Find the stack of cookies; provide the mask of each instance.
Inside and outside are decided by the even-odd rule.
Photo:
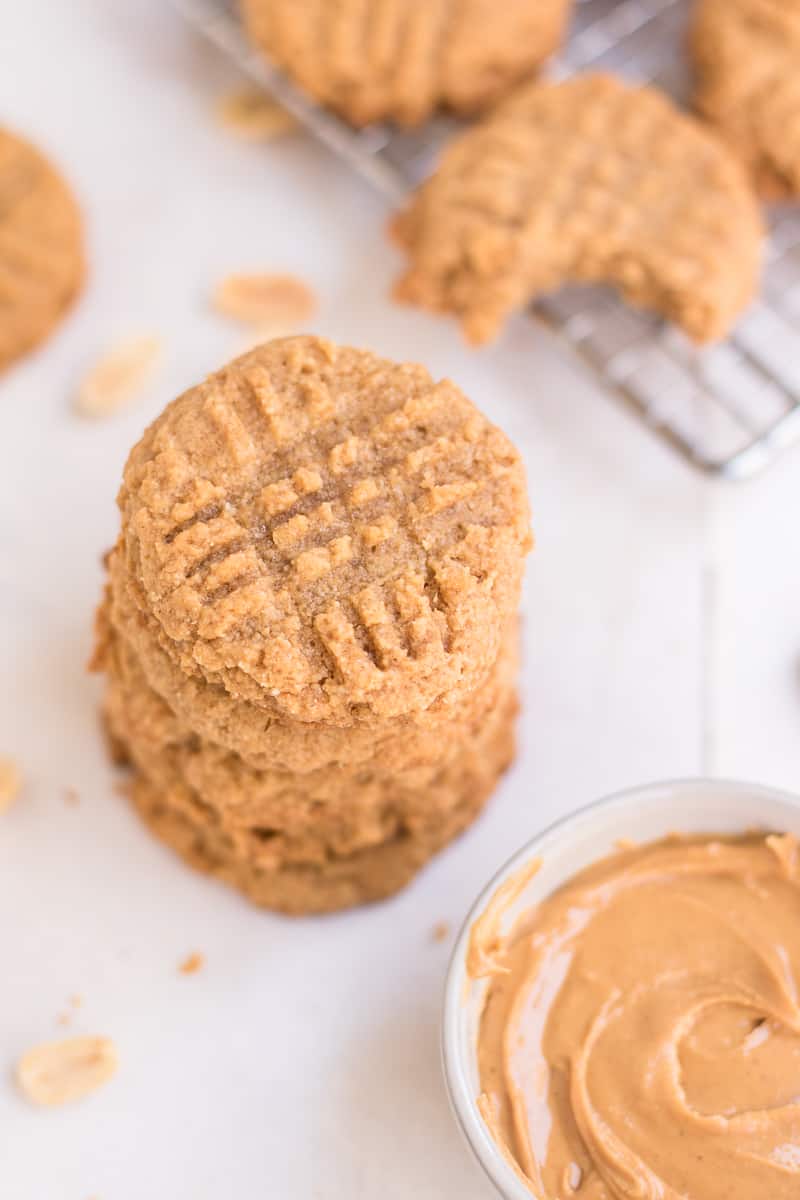
[[[260,905],[292,913],[332,910],[385,896],[402,887],[429,858],[475,818],[513,755],[518,601],[524,558],[531,542],[523,468],[514,446],[448,381],[436,383],[421,366],[396,364],[308,336],[270,342],[243,356],[170,404],[129,456],[120,493],[122,532],[108,560],[109,578],[98,620],[97,666],[108,674],[105,715],[117,756],[131,764],[133,802],[155,833],[195,866],[229,881]]]

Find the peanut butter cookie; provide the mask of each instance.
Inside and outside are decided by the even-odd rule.
[[[513,754],[518,638],[517,607],[524,557],[531,540],[522,464],[515,449],[450,382],[437,383],[419,366],[396,364],[310,336],[273,341],[247,354],[178,399],[151,425],[128,459],[119,498],[123,526],[117,544],[106,557],[108,579],[97,619],[94,666],[108,676],[104,715],[113,759],[132,768],[131,798],[153,830],[191,863],[232,883],[258,904],[287,912],[320,912],[380,898],[402,887],[431,856],[475,818]]]
[[[242,852],[256,853],[277,863],[322,861],[330,851],[344,855],[388,839],[402,826],[409,833],[425,831],[429,821],[450,807],[455,793],[450,784],[454,772],[477,771],[484,749],[484,738],[499,720],[510,721],[514,704],[514,685],[518,664],[515,635],[505,639],[496,671],[497,679],[492,707],[469,720],[460,718],[441,727],[437,736],[431,736],[421,762],[397,770],[379,756],[354,766],[329,766],[304,773],[252,769],[239,756],[183,728],[163,701],[131,670],[122,644],[115,638],[113,659],[107,665],[109,680],[104,711],[114,743],[139,770],[162,789],[173,789],[178,780],[186,783],[200,804],[219,821]]]
[[[522,462],[510,442],[448,381],[435,383],[422,367],[396,364],[308,336],[273,341],[245,355],[169,405],[130,454],[119,498],[123,520],[118,567],[128,581],[132,608],[128,632],[141,622],[184,678],[200,679],[261,710],[265,726],[274,718],[344,727],[418,714],[440,701],[466,697],[485,679],[498,654],[503,631],[517,604],[524,556],[531,542]]]
[[[421,124],[441,105],[464,115],[484,108],[548,57],[561,41],[571,5],[569,0],[508,0],[500,5],[487,0],[342,0],[243,0],[243,15],[250,39],[318,101],[332,108],[357,127],[387,118],[407,127]]]
[[[487,666],[486,675],[467,697],[441,699],[419,713],[374,724],[364,723],[347,728],[271,717],[260,706],[232,698],[221,684],[211,684],[199,677],[184,675],[174,661],[161,650],[144,615],[128,603],[129,581],[117,550],[110,557],[110,584],[97,616],[97,643],[92,667],[124,680],[127,689],[140,693],[151,691],[170,715],[170,721],[150,722],[150,732],[167,741],[190,732],[237,754],[247,765],[258,770],[290,771],[302,774],[329,766],[368,765],[377,758],[389,770],[404,770],[438,761],[442,753],[443,733],[461,723],[480,721],[496,704],[505,681],[501,659]],[[501,655],[510,635],[501,637]]]
[[[475,820],[514,754],[513,718],[515,707],[511,702],[481,736],[480,753],[453,769],[440,785],[449,793],[447,804],[432,809],[426,820],[409,829],[401,820],[388,838],[350,853],[337,853],[330,848],[313,863],[276,859],[270,848],[271,836],[262,838],[259,853],[257,834],[246,849],[217,815],[207,809],[185,782],[177,780],[173,788],[162,789],[141,772],[135,774],[131,788],[133,803],[155,834],[197,869],[212,874],[239,889],[256,905],[295,915],[328,912],[382,899],[405,887],[427,861]]]
[[[780,198],[800,194],[800,3],[796,0],[698,0],[691,35],[691,47],[697,74],[696,106],[715,126],[748,167],[760,191],[769,197]]]
[[[18,136],[0,128],[0,371],[45,339],[67,310],[80,290],[85,273],[81,219],[77,205],[66,183],[36,148]]]
[[[723,336],[755,292],[763,231],[757,206],[740,164],[718,138],[653,88],[628,86],[610,75],[590,74],[556,84],[523,86],[482,123],[457,138],[446,151],[440,167],[395,221],[393,231],[411,261],[396,289],[397,298],[459,317],[470,342],[490,341],[508,316],[538,296],[570,281],[613,284],[630,304],[655,310],[700,342]]]

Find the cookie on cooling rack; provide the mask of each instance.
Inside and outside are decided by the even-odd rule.
[[[64,180],[38,150],[18,136],[0,128],[0,325],[0,371],[45,339],[62,317],[80,291],[85,271],[81,220],[77,204]]]
[[[438,169],[393,222],[394,235],[409,257],[409,266],[396,287],[396,297],[429,309],[456,315],[472,343],[490,341],[510,314],[566,282],[612,283],[630,304],[657,311],[699,342],[723,337],[753,295],[757,285],[762,237],[760,213],[743,169],[725,145],[696,119],[685,115],[654,88],[629,86],[609,74],[586,74],[558,84],[526,84],[481,123],[452,141]]]
[[[690,43],[696,70],[696,106],[711,121],[749,168],[760,192],[773,199],[800,194],[800,3],[796,0],[698,0],[692,27]]]
[[[388,119],[404,126],[418,126],[441,106],[465,115],[485,108],[548,57],[561,41],[572,0],[507,0],[501,5],[488,0],[427,0],[423,3],[406,0],[342,0],[334,5],[324,0],[242,0],[243,15],[250,39],[318,101],[336,111],[355,126]]]

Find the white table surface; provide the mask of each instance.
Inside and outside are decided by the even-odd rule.
[[[26,775],[24,794],[0,822],[0,1194],[9,1200],[250,1200],[417,1200],[485,1197],[489,1189],[464,1152],[447,1107],[438,1067],[438,1014],[449,945],[431,939],[436,921],[457,925],[480,884],[522,840],[560,814],[613,789],[663,777],[707,772],[800,788],[799,454],[790,455],[767,476],[739,488],[706,485],[609,400],[548,338],[521,320],[489,351],[468,352],[452,325],[390,305],[386,293],[400,263],[384,237],[385,205],[315,144],[299,135],[263,148],[241,143],[215,124],[212,105],[239,80],[160,3],[31,0],[7,7],[0,32],[0,117],[49,149],[72,179],[87,214],[92,282],[77,311],[45,349],[0,379],[0,441],[0,751],[17,757]],[[166,401],[243,347],[244,336],[208,310],[207,296],[217,279],[236,269],[287,269],[313,282],[322,299],[317,331],[448,373],[515,438],[526,456],[538,541],[527,578],[521,755],[483,820],[396,901],[325,920],[288,921],[251,910],[237,895],[188,871],[146,834],[115,792],[96,723],[100,683],[84,672],[101,575],[99,559],[117,530],[114,497],[126,451]],[[109,1088],[73,1108],[39,1112],[18,1098],[10,1072],[28,1046],[69,1032],[106,1033],[118,1043],[122,1069]],[[75,381],[102,350],[130,334],[155,331],[166,341],[165,366],[144,397],[115,418],[92,425],[69,408]],[[206,955],[205,970],[184,978],[176,966],[193,949]],[[74,992],[84,997],[68,1031],[55,1024]],[[69,786],[80,793],[77,808],[64,803]]]

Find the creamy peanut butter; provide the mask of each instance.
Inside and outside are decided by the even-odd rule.
[[[794,836],[749,835],[739,838],[677,836],[639,847],[629,845],[585,870],[520,919],[504,938],[494,919],[475,924],[469,954],[475,975],[489,978],[479,1036],[480,1110],[492,1135],[536,1197],[557,1200],[800,1200],[800,845]]]

